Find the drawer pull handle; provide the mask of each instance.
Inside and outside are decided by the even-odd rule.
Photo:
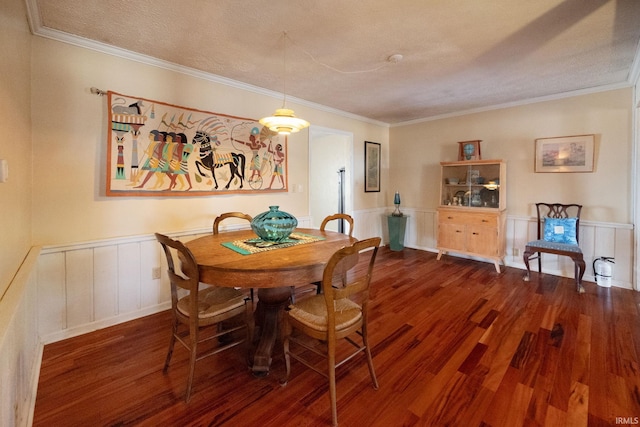
[[[474,235],[479,235],[479,233],[475,232],[471,233]]]
[[[490,222],[488,220],[484,219],[482,219],[482,222]]]
[[[452,216],[448,216],[447,219],[453,219],[453,217]]]

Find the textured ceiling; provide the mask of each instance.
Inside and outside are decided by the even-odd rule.
[[[285,85],[288,96],[390,124],[486,108],[572,92],[629,85],[637,72],[640,34],[640,0],[396,0],[344,1],[340,0],[26,0],[34,33],[52,37],[69,34],[88,39],[262,88],[282,92]],[[386,60],[395,53],[404,58],[395,64]],[[283,76],[286,50],[286,81]],[[288,35],[285,48],[284,30]]]

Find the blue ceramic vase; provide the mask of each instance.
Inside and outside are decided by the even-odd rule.
[[[281,242],[287,239],[292,232],[297,227],[298,221],[294,216],[286,212],[280,211],[278,206],[270,206],[268,211],[261,213],[254,217],[251,223],[251,228],[262,240],[274,242]]]

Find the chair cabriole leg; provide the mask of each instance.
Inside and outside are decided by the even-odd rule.
[[[530,279],[530,267],[529,260],[531,256],[531,252],[527,249],[526,248],[523,254],[523,260],[526,267],[526,272],[523,278],[523,280],[528,282]]]

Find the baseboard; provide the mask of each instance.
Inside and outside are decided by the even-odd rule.
[[[42,336],[41,340],[44,345],[66,339],[81,335],[122,323],[142,317],[160,312],[171,308],[171,301],[168,301],[154,306],[135,311],[122,314],[95,322],[84,324],[80,326],[59,331]]]

